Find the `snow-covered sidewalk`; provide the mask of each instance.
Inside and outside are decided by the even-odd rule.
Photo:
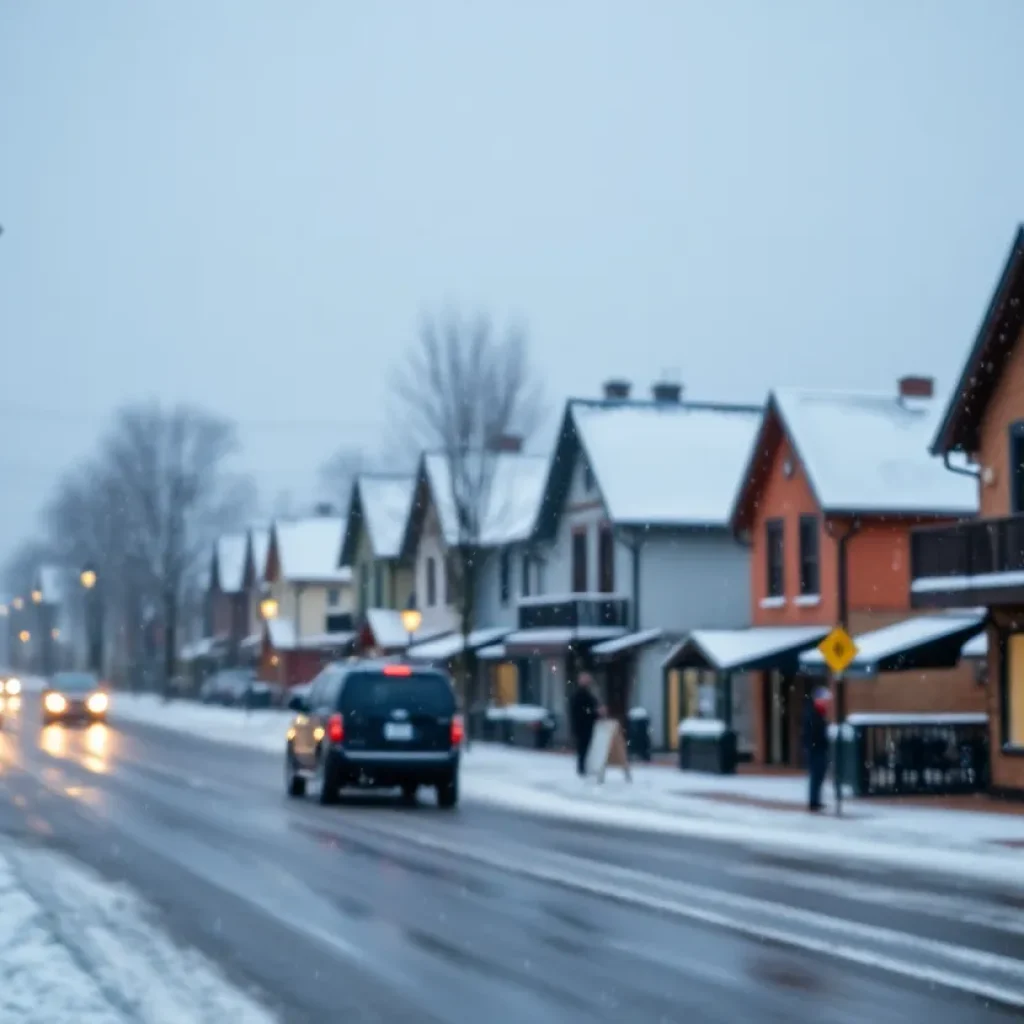
[[[496,744],[475,743],[463,759],[462,790],[467,797],[510,809],[586,823],[748,844],[823,858],[859,859],[915,869],[928,868],[1011,883],[1024,865],[1024,816],[849,799],[841,819],[828,812],[813,817],[804,810],[807,784],[803,778],[749,775],[719,776],[682,772],[670,766],[633,765],[633,782],[627,782],[619,769],[609,769],[604,784],[576,777],[573,759],[553,753],[529,751]],[[155,697],[116,695],[112,710],[113,719],[133,720],[274,753],[281,752],[291,714],[283,711],[241,711],[181,702],[163,703]]]
[[[233,987],[199,954],[181,949],[154,924],[147,906],[125,888],[110,884],[73,861],[50,851],[22,846],[0,839],[0,1021],[40,1024],[75,1021],[79,1024],[198,1024],[237,1021],[241,1024],[272,1024],[274,1018],[252,998]]]

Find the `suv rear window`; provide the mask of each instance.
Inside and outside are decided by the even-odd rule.
[[[394,708],[404,708],[410,712],[441,716],[452,715],[455,710],[455,700],[451,686],[443,676],[436,674],[418,674],[405,677],[389,676],[376,672],[361,672],[350,675],[345,682],[341,698],[342,707],[384,711]]]

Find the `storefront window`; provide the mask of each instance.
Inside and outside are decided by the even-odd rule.
[[[1006,664],[1005,669],[1004,717],[1004,741],[1007,745],[1024,748],[1024,633],[1015,633],[1008,637],[1005,649]]]

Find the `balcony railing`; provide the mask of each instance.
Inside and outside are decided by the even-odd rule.
[[[917,528],[911,534],[911,573],[915,591],[921,590],[921,581],[930,581],[926,589],[942,589],[943,578],[952,584],[975,577],[1011,573],[1024,573],[1024,514],[1002,518],[967,521],[948,526]],[[976,586],[983,587],[990,584],[979,581]]]
[[[620,595],[589,595],[535,596],[521,599],[518,604],[518,629],[559,628],[576,628],[584,626],[627,626],[629,622],[629,599]]]

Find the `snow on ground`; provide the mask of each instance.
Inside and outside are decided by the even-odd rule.
[[[154,924],[149,909],[127,889],[107,882],[61,854],[0,840],[0,1020],[34,1024],[74,1021],[78,1024],[222,1024],[223,1020],[251,1024],[272,1024],[274,1017],[256,1001],[230,985],[208,961],[197,953],[179,948]]]
[[[759,845],[827,856],[862,858],[921,867],[921,847],[929,849],[928,860],[933,869],[984,877],[1019,876],[1023,855],[1005,844],[1024,844],[1024,816],[846,799],[843,818],[827,813],[813,817],[802,809],[806,802],[806,780],[801,777],[739,775],[727,776],[682,772],[671,766],[633,765],[633,782],[626,782],[620,769],[609,768],[604,784],[577,778],[572,757],[476,742],[464,757],[461,783],[464,796],[503,807],[568,820]],[[158,697],[117,694],[114,699],[111,718],[138,721],[274,753],[282,752],[289,711],[243,711],[176,701],[165,705]]]

